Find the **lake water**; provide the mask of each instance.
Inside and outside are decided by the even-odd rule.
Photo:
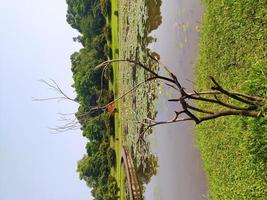
[[[165,200],[198,200],[207,199],[207,184],[205,175],[202,168],[201,159],[194,140],[194,124],[190,122],[182,122],[177,124],[161,125],[154,129],[153,148],[154,153],[159,157],[159,167],[157,176],[154,176],[148,185],[145,194],[146,199],[151,200],[156,200],[160,199]],[[196,62],[198,47],[198,30],[203,12],[199,1],[193,0],[170,0],[163,1],[161,7],[162,23],[157,30],[154,31],[150,34],[158,40],[149,47],[159,54],[162,62],[168,66],[177,76],[178,80],[189,90],[193,88],[194,70],[194,63]],[[171,92],[164,93],[158,101],[158,111],[157,120],[165,119],[169,119],[173,117],[173,111],[178,110],[176,103],[166,102],[167,96],[174,96],[175,94]],[[168,90],[165,87],[163,91]]]

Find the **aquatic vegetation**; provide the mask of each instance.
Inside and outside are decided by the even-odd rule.
[[[221,83],[227,87],[247,93],[267,97],[267,61],[266,53],[267,51],[266,28],[267,18],[266,1],[249,0],[241,1],[210,1],[204,0],[205,12],[201,29],[201,36],[199,62],[196,68],[196,82],[197,89],[206,89],[210,87],[209,82],[205,78],[209,75],[214,76],[222,81]],[[238,200],[257,199],[266,199],[267,193],[267,184],[266,180],[267,164],[267,143],[267,121],[266,117],[259,119],[253,119],[234,117],[220,119],[197,126],[197,139],[203,159],[209,182],[209,194],[212,199],[234,199]]]
[[[116,118],[117,122],[117,129],[120,133],[121,131],[122,143],[130,149],[136,165],[140,172],[149,170],[148,166],[146,161],[153,156],[149,149],[149,145],[137,144],[139,134],[142,130],[142,126],[137,122],[148,116],[151,117],[155,117],[156,113],[155,105],[155,101],[157,94],[158,83],[154,81],[149,84],[145,87],[140,88],[123,98],[118,105],[119,116]],[[130,1],[122,0],[118,5],[118,28],[118,47],[119,53],[117,56],[121,58],[138,59],[143,63],[148,65],[155,70],[158,70],[158,66],[148,59],[148,54],[154,54],[147,47],[148,44],[153,41],[153,38],[149,36],[149,29],[146,27],[151,26],[150,30],[155,29],[161,22],[159,16],[153,26],[150,25],[154,19],[148,17],[148,8],[145,1],[137,0],[139,1]],[[142,81],[147,77],[147,73],[142,68],[128,67],[128,63],[119,64],[115,76],[117,88],[117,96],[119,96]],[[149,11],[152,12],[157,12],[160,16],[159,12],[160,0],[155,2],[159,2],[155,11]],[[155,174],[156,165],[153,165],[151,176]]]

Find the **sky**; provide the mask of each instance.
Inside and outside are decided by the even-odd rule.
[[[82,47],[71,39],[79,34],[66,23],[66,12],[67,6],[64,0],[0,0],[0,100],[0,200],[16,200],[20,199],[27,200],[91,200],[91,194],[84,181],[80,181],[76,169],[77,161],[81,159],[85,153],[85,145],[86,141],[79,130],[60,134],[52,134],[49,128],[59,124],[59,118],[58,113],[71,113],[77,111],[77,104],[70,102],[57,102],[53,101],[35,102],[31,98],[43,98],[57,95],[37,80],[43,79],[47,80],[51,78],[57,81],[64,91],[71,96],[76,96],[73,92],[70,58],[70,54]]]

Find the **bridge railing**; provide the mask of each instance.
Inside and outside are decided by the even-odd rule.
[[[126,175],[127,177],[128,187],[130,195],[130,200],[142,200],[142,193],[138,179],[135,168],[133,160],[126,147],[123,147],[122,150],[121,154],[121,158],[124,164]]]

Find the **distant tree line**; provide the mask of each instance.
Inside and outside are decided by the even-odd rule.
[[[110,49],[107,45],[109,39],[111,39],[110,28],[106,24],[106,18],[110,15],[111,7],[109,0],[67,0],[68,9],[67,10],[67,21],[72,27],[80,32],[80,35],[73,40],[79,42],[84,46],[79,51],[72,54],[71,59],[74,83],[73,87],[75,88],[77,95],[76,99],[80,105],[76,116],[79,121],[84,137],[88,138],[88,142],[86,146],[87,154],[78,163],[77,171],[79,172],[81,179],[85,180],[88,186],[92,188],[92,194],[95,200],[110,200],[117,199],[118,187],[115,179],[111,174],[111,169],[115,164],[115,151],[110,146],[110,138],[114,136],[114,122],[112,114],[97,109],[95,113],[90,111],[96,106],[106,104],[112,100],[113,96],[108,89],[108,80],[104,78],[102,81],[102,72],[99,70],[94,70],[95,66],[107,59],[110,54]]]

